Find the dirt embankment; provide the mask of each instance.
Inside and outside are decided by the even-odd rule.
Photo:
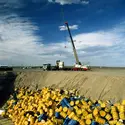
[[[78,89],[81,95],[85,95],[86,97],[90,97],[93,99],[114,99],[117,101],[123,99],[125,99],[125,88],[124,90],[125,84],[125,76],[123,75],[120,76],[104,74],[100,73],[86,72],[48,72],[32,72],[28,71],[26,72],[22,72],[18,73],[18,75],[15,81],[15,85],[16,87],[23,86],[30,86],[31,89],[37,88],[37,86],[40,90],[41,88],[47,86],[45,87],[51,86],[49,87],[68,89]]]

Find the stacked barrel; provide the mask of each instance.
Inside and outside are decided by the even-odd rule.
[[[85,96],[79,96],[78,92],[75,90],[66,91],[66,90],[46,88],[46,87],[41,90],[34,91],[24,87],[25,88],[15,89],[15,91],[8,101],[4,107],[5,111],[2,114],[3,117],[7,117],[11,118],[15,125],[124,125],[125,123],[125,100],[124,100],[120,103],[121,102],[117,103],[114,104],[109,101],[95,100],[91,100],[88,98],[83,97]]]

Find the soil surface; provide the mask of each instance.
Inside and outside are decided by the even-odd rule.
[[[118,101],[124,99],[125,99],[125,69],[111,69],[95,68],[91,70],[93,71],[85,71],[81,72],[73,71],[47,71],[33,70],[29,70],[17,71],[18,73],[18,75],[15,81],[15,86],[17,87],[24,86],[28,86],[32,89],[36,89],[36,88],[40,89],[43,87],[47,87],[49,86],[55,88],[72,89],[78,89],[78,90],[81,95],[85,95],[86,97],[90,97],[93,99],[104,99],[102,100],[112,99]]]

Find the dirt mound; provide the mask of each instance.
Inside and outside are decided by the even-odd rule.
[[[54,71],[56,72],[32,72],[28,71],[26,72],[19,72],[15,82],[15,86],[17,87],[26,86],[30,86],[31,89],[36,89],[36,88],[40,89],[43,87],[50,87],[68,89],[78,89],[81,95],[85,95],[86,97],[90,97],[93,99],[114,99],[117,101],[125,98],[125,92],[124,88],[125,84],[125,76],[123,75],[118,76],[116,75],[110,75],[105,73],[87,72],[62,72]]]

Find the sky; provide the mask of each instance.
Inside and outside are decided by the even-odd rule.
[[[125,66],[125,57],[124,59],[125,51],[125,14],[124,16],[125,8],[125,0],[0,0],[0,65],[20,66],[21,65],[25,66],[26,65],[32,66],[41,65],[45,63],[50,63],[54,66],[57,59],[65,62],[65,65],[75,65],[75,60],[71,43],[67,29],[64,22],[68,22],[76,48],[79,59],[83,64],[88,64],[92,66]]]

